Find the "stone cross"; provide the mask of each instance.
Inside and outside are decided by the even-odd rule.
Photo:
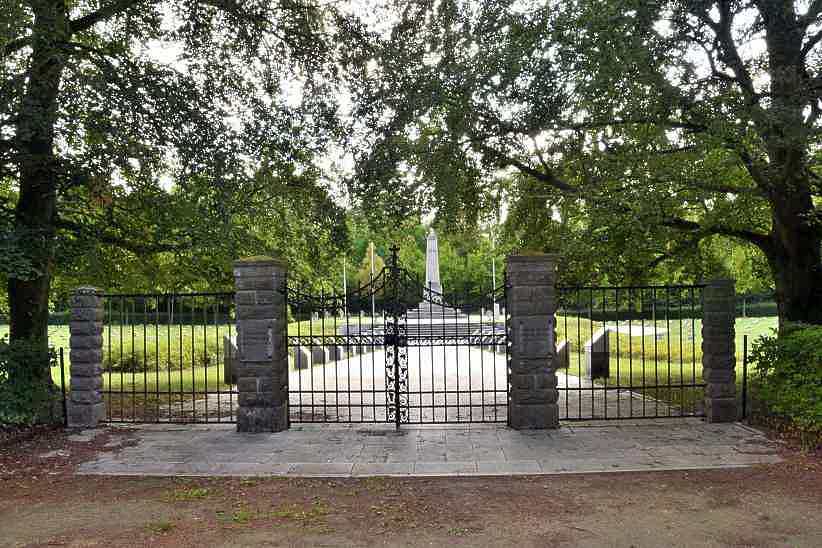
[[[440,279],[438,249],[438,243],[435,231],[431,228],[427,237],[426,256],[426,269],[425,288],[430,289],[438,293],[442,293],[442,288]]]

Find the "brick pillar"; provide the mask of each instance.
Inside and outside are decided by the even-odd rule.
[[[529,256],[508,256],[507,261],[507,306],[509,317],[509,426],[519,429],[559,428],[557,382],[556,371],[557,367],[555,341],[555,255],[533,255]]]
[[[103,291],[93,287],[81,287],[76,289],[71,299],[70,340],[70,393],[67,409],[69,427],[95,428],[105,414],[105,404],[102,398],[102,378],[103,340],[102,336],[104,311],[103,306]]]
[[[254,257],[234,262],[235,289],[236,287],[237,371],[238,403],[237,428],[238,432],[277,432],[289,428],[288,407],[288,360],[285,335],[286,322],[283,290],[287,266],[281,261],[268,257]]]
[[[703,377],[706,383],[705,394],[705,411],[708,422],[732,422],[738,420],[738,407],[735,390],[735,294],[734,281],[722,279],[710,282],[704,290],[703,297],[702,348]]]

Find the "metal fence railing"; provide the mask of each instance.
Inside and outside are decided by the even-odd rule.
[[[557,287],[558,300],[557,321],[557,354],[561,363],[558,378],[560,418],[564,420],[651,418],[703,415],[704,383],[702,376],[701,352],[702,285],[674,286]]]
[[[106,294],[104,305],[105,315],[103,337],[103,393],[107,411],[106,420],[110,422],[234,422],[237,391],[231,381],[230,341],[234,331],[234,293],[189,293],[185,294]]]

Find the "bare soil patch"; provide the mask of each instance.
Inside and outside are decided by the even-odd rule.
[[[817,454],[804,454],[785,449],[782,464],[730,470],[488,478],[384,478],[331,480],[283,478],[257,479],[223,478],[132,478],[74,476],[74,466],[100,451],[116,450],[128,441],[128,431],[107,429],[88,441],[71,441],[72,432],[48,428],[34,436],[0,444],[0,546],[137,546],[324,546],[410,545],[519,546],[822,546],[822,461]]]

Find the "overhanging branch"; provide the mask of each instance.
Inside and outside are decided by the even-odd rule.
[[[83,236],[94,239],[107,244],[113,245],[138,254],[149,254],[172,251],[182,251],[192,247],[188,244],[179,244],[161,243],[151,244],[139,241],[131,240],[124,237],[102,232],[93,232],[90,228],[69,220],[63,218],[59,218],[54,223],[56,228],[69,231],[79,236]]]
[[[763,250],[772,246],[772,240],[769,235],[743,229],[718,225],[714,225],[704,226],[697,222],[675,217],[667,217],[662,220],[661,224],[667,227],[689,232],[720,235],[733,237],[747,241],[759,247]]]

